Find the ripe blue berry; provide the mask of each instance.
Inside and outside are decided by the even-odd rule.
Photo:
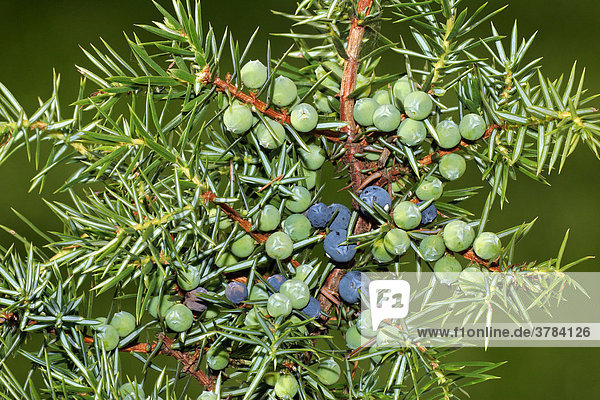
[[[254,128],[254,132],[260,145],[267,149],[275,149],[280,147],[284,143],[286,139],[286,135],[284,127],[279,123],[275,121],[271,120],[267,120],[269,127],[265,124],[261,122]]]
[[[278,76],[274,81],[273,94],[272,103],[280,107],[288,106],[296,100],[297,96],[297,88],[294,82],[290,79],[286,77],[282,76]]]
[[[461,136],[459,126],[454,122],[450,118],[439,123],[436,128],[436,132],[439,140],[440,147],[448,149],[455,147],[459,144],[461,140]]]
[[[273,317],[283,316],[287,316],[291,313],[292,309],[292,305],[290,299],[286,296],[280,293],[275,293],[269,297],[267,304],[267,309],[269,314]]]
[[[308,189],[302,186],[297,185],[291,188],[292,194],[286,202],[286,208],[294,213],[301,213],[305,211],[309,206],[311,202],[311,195]]]
[[[225,293],[226,298],[233,303],[237,305],[248,299],[248,291],[246,285],[240,282],[232,281],[226,286]]]
[[[331,230],[325,238],[323,243],[325,252],[328,257],[335,262],[342,263],[348,262],[353,259],[356,253],[356,245],[354,244],[340,245],[346,241],[347,234],[347,230]]]
[[[233,104],[226,109],[223,114],[223,122],[229,131],[235,134],[241,134],[247,132],[251,127],[253,123],[253,118],[252,113],[249,108],[243,105],[239,104]]]
[[[431,200],[438,200],[443,193],[443,184],[437,177],[429,176],[424,178],[423,182],[419,186],[416,191],[416,194],[418,198],[424,201]]]
[[[274,392],[278,398],[288,400],[294,398],[298,392],[298,383],[296,379],[291,375],[281,375],[277,380],[274,387]]]
[[[425,260],[431,262],[436,261],[443,256],[446,250],[444,240],[441,236],[437,235],[430,235],[423,239],[419,245],[419,249]]]
[[[484,134],[487,127],[486,126],[485,121],[481,115],[475,114],[468,114],[462,117],[459,127],[460,133],[462,137],[468,140],[476,140],[481,138]]]
[[[341,368],[333,358],[329,358],[320,362],[317,368],[316,373],[319,380],[325,385],[333,385],[338,382],[341,375]]]
[[[384,105],[380,105],[375,111],[373,115],[373,123],[377,129],[383,132],[390,132],[395,130],[399,127],[401,120],[401,113],[397,108],[390,104],[386,104]]]
[[[361,273],[357,271],[349,271],[343,276],[338,285],[338,292],[343,300],[347,302],[352,304],[356,303],[360,300],[359,289],[361,289],[362,281]]]
[[[400,228],[404,230],[410,230],[416,228],[421,223],[422,217],[421,213],[417,205],[411,202],[407,201],[402,201],[396,205],[393,211],[393,218],[396,225]]]
[[[207,363],[210,368],[214,370],[222,370],[226,368],[229,362],[229,353],[225,349],[218,347],[214,347],[209,349],[206,355],[207,357]]]
[[[408,76],[405,76],[400,79],[396,81],[393,87],[393,96],[403,104],[404,100],[408,94],[413,91],[409,81]]]
[[[165,317],[165,321],[168,328],[176,332],[183,332],[188,330],[192,326],[193,322],[193,314],[191,310],[182,304],[176,304],[170,308]]]
[[[414,146],[418,145],[424,141],[427,134],[427,130],[425,125],[422,121],[418,121],[410,118],[406,118],[400,125],[397,132],[400,140],[402,143],[408,146]]]
[[[117,331],[117,332],[120,337],[124,337],[128,335],[134,331],[136,326],[136,320],[134,316],[130,313],[125,311],[115,313],[110,323]]]
[[[432,203],[423,210],[421,212],[422,217],[421,222],[422,225],[426,225],[434,221],[437,217],[437,209],[433,203]],[[422,201],[416,204],[419,206],[424,203],[424,201]]]
[[[323,164],[325,160],[325,155],[323,149],[319,146],[315,144],[307,144],[308,151],[302,148],[299,149],[298,152],[302,160],[305,167],[310,170],[316,170],[320,169]]]
[[[184,305],[194,312],[200,313],[206,311],[208,307],[199,296],[202,294],[208,294],[208,292],[204,287],[199,287],[185,294]]]
[[[286,233],[282,232],[275,232],[269,236],[265,244],[265,249],[269,257],[280,260],[290,257],[293,251],[293,241]]]
[[[233,242],[231,246],[231,251],[234,256],[241,258],[245,258],[249,256],[253,251],[255,247],[255,240],[249,234],[245,234]]]
[[[301,311],[309,318],[313,318],[315,319],[319,318],[321,311],[321,306],[319,302],[316,298],[312,297],[310,297],[308,304]]]
[[[434,263],[434,272],[436,279],[440,281],[440,283],[449,285],[457,281],[462,268],[459,262],[454,257],[449,255],[445,255]]]
[[[411,241],[409,237],[405,231],[400,229],[394,228],[387,232],[383,240],[385,248],[387,252],[393,255],[403,255],[407,251],[410,246]]]
[[[106,351],[110,351],[114,349],[118,346],[119,340],[119,335],[116,329],[111,325],[103,325],[97,328],[96,327],[97,333],[97,337],[103,347]]]
[[[283,221],[282,226],[284,232],[288,234],[293,241],[297,242],[305,239],[309,237],[311,229],[311,225],[307,217],[301,214],[292,214]]]
[[[371,249],[371,253],[375,260],[380,263],[389,263],[394,259],[394,255],[390,254],[386,249],[383,239],[377,239],[372,245]]]
[[[460,252],[466,250],[473,242],[475,234],[472,228],[466,223],[463,221],[457,220],[449,223],[444,227],[443,234],[444,243],[449,250],[456,252]]]
[[[290,299],[291,304],[294,309],[302,309],[308,305],[310,297],[310,292],[308,286],[303,281],[296,279],[289,279],[282,284],[280,288],[280,293],[284,295]]]
[[[182,290],[186,291],[190,291],[199,286],[202,277],[200,271],[197,267],[193,266],[188,266],[185,270],[178,272],[177,279],[178,285]]]
[[[306,103],[302,103],[297,105],[292,108],[290,118],[292,126],[299,132],[309,132],[315,129],[318,123],[318,114],[316,110],[312,105]]]
[[[241,69],[241,78],[245,86],[246,86],[252,89],[257,89],[263,86],[267,79],[267,68],[258,60],[254,60],[246,63]]]
[[[264,232],[271,231],[275,229],[279,226],[281,217],[278,208],[269,204],[264,206],[260,212],[259,217],[258,229]]]
[[[375,111],[380,105],[378,102],[373,99],[369,98],[363,98],[356,101],[353,111],[353,115],[355,120],[359,125],[364,126],[369,126],[373,125],[373,118]]]
[[[416,91],[408,94],[405,98],[403,102],[404,107],[405,111],[409,118],[417,120],[423,120],[427,118],[431,113],[433,109],[433,103],[430,96],[426,93],[421,91]]]
[[[492,260],[499,256],[501,252],[501,242],[497,235],[491,232],[483,232],[478,235],[473,244],[473,249],[478,257],[487,260]]]
[[[460,155],[455,153],[451,153],[443,156],[439,162],[439,171],[442,176],[447,180],[452,181],[460,178],[464,173],[466,169],[466,162],[464,158]]]
[[[386,190],[381,187],[377,186],[369,186],[362,191],[360,195],[360,199],[368,205],[373,207],[374,202],[387,212],[391,206],[391,198],[389,194]],[[361,211],[366,212],[364,209]]]
[[[270,276],[267,280],[267,282],[272,288],[278,292],[279,292],[281,286],[286,280],[285,276],[278,274],[277,274]]]
[[[337,203],[332,203],[329,207],[332,211],[333,220],[328,227],[332,230],[347,230],[351,217],[351,213],[349,209],[345,206]]]
[[[377,103],[381,105],[386,104],[392,104],[389,91],[387,90],[379,90],[374,93],[372,97]]]
[[[321,229],[325,228],[331,219],[333,212],[331,208],[327,206],[323,203],[316,203],[309,208],[306,213],[306,216],[314,228]]]
[[[164,318],[169,309],[173,306],[176,302],[170,300],[170,296],[164,295],[161,297],[157,296],[153,297],[148,306],[148,311],[152,317],[157,318],[160,312],[160,316]]]

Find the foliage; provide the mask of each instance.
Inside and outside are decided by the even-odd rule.
[[[273,373],[295,376],[301,399],[381,399],[454,398],[464,395],[463,387],[495,378],[488,373],[497,363],[445,361],[454,350],[419,346],[349,351],[340,336],[353,327],[359,307],[339,301],[337,286],[344,270],[374,271],[433,270],[433,262],[425,260],[417,243],[460,218],[479,233],[484,232],[491,208],[506,201],[510,181],[521,174],[544,184],[553,170],[560,170],[581,141],[598,155],[598,113],[575,65],[567,78],[547,79],[537,61],[526,58],[534,38],[520,39],[516,25],[506,38],[491,25],[490,35],[478,39],[475,28],[489,23],[500,10],[486,11],[485,5],[470,13],[458,0],[302,0],[292,14],[276,12],[293,23],[291,31],[275,35],[292,45],[282,56],[266,53],[267,80],[260,88],[248,90],[240,79],[258,32],[241,45],[228,30],[221,36],[202,20],[200,4],[175,0],[171,11],[156,4],[164,20],[139,27],[156,36],[151,42],[126,35],[132,56],[120,55],[107,43],[84,50],[91,65],[78,68],[82,75],[79,96],[66,110],[59,100],[59,77],[55,77],[53,95],[30,114],[4,85],[0,85],[0,130],[5,144],[0,150],[0,163],[23,148],[39,168],[30,188],[42,191],[47,176],[64,163],[75,169],[58,190],[70,194],[69,203],[48,202],[48,206],[64,225],[62,232],[42,232],[19,213],[19,217],[46,242],[38,247],[30,239],[16,235],[27,251],[22,254],[15,247],[1,249],[0,264],[0,384],[3,398],[125,398],[120,385],[136,380],[151,398],[177,399],[206,388],[222,398],[259,399],[276,397],[267,378]],[[318,202],[328,180],[305,165],[313,145],[324,150],[327,160],[338,167],[335,177],[348,180],[345,204],[353,206],[346,242],[359,245],[356,258],[348,264],[336,264],[319,255],[327,229],[314,230],[293,243],[292,256],[279,258],[267,255],[269,231],[260,231],[261,210],[272,204],[285,219],[299,200],[297,185],[310,189],[310,203]],[[382,262],[372,251],[395,223],[393,215],[375,202],[368,203],[359,195],[367,185],[384,187],[392,196],[394,208],[400,201],[415,200],[417,187],[439,174],[439,158],[455,151],[476,166],[487,186],[467,187],[447,184],[442,196],[420,205],[421,212],[433,203],[439,212],[435,221],[408,231],[411,242],[409,254]],[[428,137],[418,145],[403,144],[398,135],[356,125],[352,113],[355,100],[385,89],[395,108],[403,109],[393,85],[405,75],[411,91],[427,91],[435,106],[432,115],[423,121]],[[322,317],[313,319],[296,310],[292,318],[267,316],[265,298],[252,298],[253,290],[273,289],[265,279],[273,274],[298,277],[299,271],[309,271],[303,279],[322,306]],[[516,265],[514,246],[532,228],[530,223],[497,233],[504,243],[500,257],[484,261],[470,248],[456,254],[461,260],[491,270],[566,270],[578,262],[562,263],[565,241],[557,257],[545,262]],[[318,126],[303,134],[289,117],[292,109],[273,105],[277,76],[289,77],[298,89],[297,103],[314,103],[319,111]],[[440,148],[437,124],[448,117],[462,118],[469,112],[483,116],[487,125],[484,136],[449,149]],[[148,315],[151,300],[164,297],[198,307],[192,328],[177,334],[169,330],[162,312]],[[115,351],[99,344],[100,326],[122,308],[135,314],[136,330],[121,338]],[[225,125],[227,108],[235,103],[249,107],[254,128],[239,135]],[[323,384],[316,371],[320,362],[332,357],[341,367],[341,378],[335,385]],[[225,296],[225,285],[233,280],[247,284],[251,299],[238,306]],[[208,350],[225,349],[230,367],[222,371],[207,366]],[[232,256],[232,244],[248,234],[253,239],[248,257]],[[33,366],[23,380],[13,374],[10,360],[25,359]],[[381,26],[408,25],[412,37],[386,37]],[[383,56],[393,58],[406,67],[392,73],[377,72]],[[460,204],[469,197],[488,195],[482,211],[467,210]],[[257,126],[271,120],[285,127],[283,144],[269,122],[260,137]],[[198,276],[199,292],[181,290],[191,275]],[[113,299],[108,310],[101,302]]]

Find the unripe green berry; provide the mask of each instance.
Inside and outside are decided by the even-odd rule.
[[[447,180],[452,181],[458,179],[463,175],[466,170],[466,163],[465,159],[461,155],[453,153],[443,155],[439,162],[439,171],[442,176]]]
[[[312,266],[306,264],[302,264],[297,267],[295,273],[295,279],[302,281],[306,281],[308,277],[312,274],[313,270],[314,270]]]
[[[468,114],[462,117],[459,127],[460,133],[462,137],[468,140],[476,140],[481,138],[484,134],[487,127],[485,121],[481,115],[475,114]]]
[[[128,399],[145,399],[145,395],[142,384],[138,384],[134,382],[127,382],[119,387],[119,393],[123,399],[127,398]]]
[[[299,149],[298,152],[302,160],[305,167],[310,170],[317,170],[321,168],[325,160],[325,154],[323,149],[319,146],[315,144],[307,144],[308,151],[302,148]]]
[[[355,120],[359,125],[364,126],[369,126],[373,125],[373,118],[375,111],[380,105],[375,99],[368,98],[357,99],[353,111],[353,116]]]
[[[298,279],[288,279],[281,285],[280,289],[280,293],[290,299],[291,304],[294,309],[301,309],[307,306],[310,298],[310,292],[307,284],[302,281]]]
[[[268,372],[264,374],[263,379],[266,384],[272,387],[274,387],[276,383],[278,378],[279,378],[280,374],[276,372]]]
[[[250,301],[254,301],[267,300],[268,298],[268,294],[266,290],[265,289],[264,284],[260,283],[259,284],[255,284],[252,288],[249,295],[249,299]]]
[[[486,274],[479,267],[473,266],[469,266],[462,271],[459,276],[459,286],[462,291],[466,293],[481,291],[485,290],[486,286]]]
[[[239,104],[233,104],[226,109],[223,114],[223,122],[229,131],[235,134],[241,134],[247,132],[252,126],[253,122],[253,118],[252,113],[249,108],[243,105]]]
[[[289,258],[293,251],[293,241],[286,233],[282,232],[275,232],[269,236],[265,244],[265,249],[269,257],[280,260]]]
[[[403,255],[407,251],[410,246],[410,239],[406,232],[400,229],[394,228],[387,232],[384,238],[384,242],[385,248],[390,254],[395,255]]]
[[[111,320],[110,324],[116,329],[120,337],[124,337],[128,335],[134,331],[136,326],[136,320],[134,316],[130,313],[125,311],[120,311],[115,314]]]
[[[439,123],[436,128],[436,132],[439,140],[438,142],[441,147],[446,149],[455,147],[459,144],[461,140],[461,136],[459,126],[454,122],[450,118]]]
[[[434,263],[434,272],[436,277],[441,283],[446,284],[451,284],[457,281],[462,268],[460,264],[455,257],[448,255],[447,254]]]
[[[170,308],[165,317],[165,321],[168,328],[176,332],[183,332],[188,330],[192,325],[194,320],[192,311],[189,308],[182,304],[176,304]]]
[[[424,259],[425,260],[431,262],[436,261],[441,258],[444,254],[446,250],[444,240],[441,236],[437,235],[430,235],[423,239],[419,245],[419,249]]]
[[[252,89],[257,89],[263,86],[267,80],[267,67],[258,60],[254,60],[246,63],[241,69],[241,78],[245,86],[246,86]]]
[[[345,338],[347,347],[351,349],[355,349],[361,346],[362,344],[362,337],[356,325],[354,325],[348,329],[345,334]]]
[[[286,296],[280,293],[273,293],[269,298],[267,302],[267,309],[269,314],[273,317],[283,316],[287,316],[291,313],[292,309],[292,305],[290,299]]]
[[[299,132],[309,132],[315,129],[318,123],[318,114],[316,110],[312,105],[306,103],[302,103],[297,105],[292,108],[290,118],[292,126]]]
[[[382,263],[386,263],[390,262],[394,259],[394,255],[390,254],[386,249],[383,239],[379,239],[372,243],[371,253],[377,262]]]
[[[386,104],[392,104],[389,91],[387,90],[377,90],[372,97],[372,99],[376,101],[377,103],[381,105]]]
[[[194,289],[199,286],[202,277],[200,271],[197,267],[193,266],[188,266],[187,268],[177,273],[177,281],[179,288],[185,291],[190,291]]]
[[[293,194],[286,202],[286,208],[292,212],[296,213],[300,213],[305,211],[310,205],[311,201],[311,195],[307,188],[301,186],[295,185],[291,190]]]
[[[277,397],[281,399],[288,400],[293,398],[297,395],[298,391],[298,382],[293,376],[289,375],[281,375],[277,380],[274,387],[274,391]]]
[[[429,94],[421,91],[415,91],[407,95],[403,101],[404,109],[409,118],[417,120],[423,120],[427,118],[431,113],[433,109],[433,103]]]
[[[358,317],[356,321],[356,326],[361,336],[370,338],[376,336],[376,332],[372,326],[372,315],[370,309],[365,309],[367,310],[362,311]]]
[[[341,369],[339,365],[333,358],[329,358],[320,362],[318,367],[316,371],[318,378],[324,385],[333,385],[338,382],[341,375]]]
[[[207,359],[207,363],[211,369],[216,370],[222,370],[226,368],[229,362],[229,353],[225,349],[218,347],[213,347],[209,349],[206,355]]]
[[[327,114],[332,113],[333,111],[330,104],[329,96],[327,96],[318,91],[317,91],[314,96],[314,103],[316,107],[316,108],[320,113]]]
[[[390,132],[395,130],[399,127],[401,120],[401,113],[397,108],[390,104],[380,105],[375,111],[373,115],[373,123],[377,129],[383,132]]]
[[[225,252],[215,260],[215,265],[220,268],[233,265],[237,263],[238,260],[231,253],[227,252]]]
[[[219,218],[218,225],[219,229],[224,230],[228,228],[232,225],[232,221],[223,214],[225,213],[221,213],[220,216],[220,220]],[[216,217],[219,211],[215,208],[211,208],[208,213],[209,217],[209,222],[212,224],[218,223]]]
[[[413,91],[409,81],[408,76],[405,76],[400,79],[396,81],[393,87],[393,96],[403,104],[405,97]]]
[[[356,86],[355,90],[360,88],[361,92],[358,97],[363,98],[369,96],[369,95],[371,91],[371,85],[367,86],[369,83],[370,79],[359,73],[356,78]]]
[[[276,105],[282,107],[288,106],[294,102],[298,95],[297,88],[294,82],[290,79],[286,77],[282,76],[278,76],[274,82],[273,93],[273,97],[272,102]]]
[[[253,237],[245,233],[243,236],[233,242],[231,246],[231,251],[233,255],[239,258],[245,258],[249,256],[253,251],[255,247],[255,241]]]
[[[258,229],[264,232],[271,231],[275,229],[279,226],[281,218],[279,210],[274,205],[266,204],[260,212],[259,217]]]
[[[473,244],[473,249],[477,256],[483,259],[488,260],[492,260],[496,258],[500,255],[502,249],[501,246],[501,242],[497,235],[491,232],[483,232],[478,235]]]
[[[211,391],[203,391],[196,400],[219,400],[218,395],[215,393]]]
[[[393,218],[396,225],[400,228],[404,230],[410,230],[415,228],[420,225],[422,216],[421,217],[421,213],[416,204],[408,201],[402,201],[396,205],[393,211]]]
[[[310,170],[304,167],[301,167],[302,174],[305,178],[305,179],[302,183],[303,186],[310,190],[314,188],[316,185],[319,175],[316,171]]]
[[[119,335],[117,330],[111,325],[104,325],[97,328],[97,337],[100,343],[106,351],[110,351],[115,349],[119,343]]]
[[[286,139],[286,135],[284,127],[279,123],[272,120],[267,120],[269,127],[265,124],[261,122],[254,128],[254,132],[258,140],[259,144],[263,147],[267,149],[275,149],[280,147],[284,143]]]
[[[292,240],[297,242],[305,239],[310,236],[311,226],[310,222],[307,217],[302,214],[292,214],[283,221],[282,226],[285,233],[287,233]]]
[[[397,131],[400,141],[404,144],[408,146],[414,146],[418,145],[423,142],[426,137],[427,133],[427,129],[424,123],[421,121],[414,120],[410,118],[406,118],[400,125]]]
[[[419,199],[423,201],[427,201],[432,199],[435,200],[439,199],[443,193],[443,185],[441,181],[437,178],[432,176],[427,176],[423,181],[416,190],[416,194]]]
[[[449,250],[456,252],[460,252],[465,250],[471,246],[475,237],[475,234],[472,227],[471,227],[464,221],[457,220],[449,223],[444,227],[443,234],[444,243]]]
[[[152,298],[148,306],[148,310],[152,317],[157,318],[160,311],[160,316],[164,318],[169,310],[173,305],[178,304],[175,302],[170,300],[170,296],[166,295],[161,296],[163,297],[156,296]]]

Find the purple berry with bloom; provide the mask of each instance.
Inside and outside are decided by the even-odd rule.
[[[246,300],[247,300],[248,296],[248,292],[247,288],[244,284],[239,282],[233,281],[228,284],[225,290],[225,297],[233,303],[237,305],[241,303]]]

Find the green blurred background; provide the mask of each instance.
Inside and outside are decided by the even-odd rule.
[[[90,65],[78,47],[99,42],[100,35],[124,55],[128,54],[122,32],[131,32],[135,23],[148,23],[161,17],[149,0],[38,0],[34,1],[0,0],[0,81],[9,87],[27,109],[32,110],[37,104],[37,96],[46,99],[51,91],[52,67],[62,75],[62,101],[65,105],[76,95],[79,81],[74,65]],[[501,210],[494,210],[489,229],[500,229],[539,217],[534,230],[521,244],[518,254],[520,260],[542,260],[555,256],[565,231],[571,227],[570,243],[564,257],[571,259],[599,253],[600,233],[600,162],[583,146],[569,160],[562,175],[553,174],[550,179],[552,186],[543,186],[525,178],[513,183],[509,190],[510,203]],[[511,5],[493,21],[501,34],[509,33],[515,18],[519,21],[520,34],[528,36],[539,29],[537,40],[530,52],[530,59],[544,55],[543,70],[547,76],[556,77],[562,73],[568,73],[574,60],[587,67],[587,86],[593,94],[600,92],[600,25],[596,22],[600,7],[596,1],[533,0],[505,1],[490,0],[488,10],[507,4]],[[495,371],[502,379],[471,388],[470,393],[474,399],[536,399],[599,398],[600,380],[595,379],[600,369],[600,349],[567,348],[515,349],[472,350],[459,352],[458,359],[486,359],[494,361],[507,360],[507,364]],[[28,193],[29,181],[36,171],[24,153],[13,158],[0,168],[0,224],[14,229],[21,234],[32,235],[10,209],[15,208],[44,230],[61,229],[58,223],[41,199],[57,200],[66,198],[52,193],[66,177],[58,174],[50,179],[43,194]],[[289,30],[287,21],[270,13],[271,9],[292,11],[296,2],[280,0],[232,0],[224,1],[204,0],[203,15],[221,33],[227,24],[243,44],[257,25],[261,27],[261,33],[253,52],[253,57],[264,57],[268,32],[280,32]],[[290,44],[284,39],[273,38],[274,55],[280,53]],[[384,63],[387,70],[404,63],[399,56],[391,54]],[[600,261],[591,259],[579,269],[600,271]],[[9,246],[14,240],[8,233],[0,232],[0,245]],[[472,211],[480,210],[484,199],[476,199],[469,202]],[[481,0],[464,0],[471,10],[480,5]],[[396,36],[405,30],[396,24],[388,33]],[[168,7],[170,1],[159,1]]]

